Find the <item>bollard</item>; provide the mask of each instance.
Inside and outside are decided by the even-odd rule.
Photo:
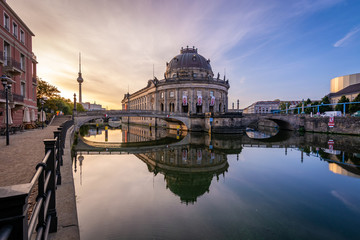
[[[61,175],[60,166],[62,161],[61,146],[61,139],[60,141],[61,135],[61,131],[57,130],[59,131],[54,131],[54,138],[57,139],[56,144],[57,153],[55,157],[56,157],[57,162],[56,167],[57,180],[56,184],[59,185],[61,185]]]

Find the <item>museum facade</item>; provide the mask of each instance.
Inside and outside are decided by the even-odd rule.
[[[224,78],[220,80],[220,74],[215,78],[210,64],[210,60],[205,58],[199,54],[197,49],[187,47],[181,49],[179,54],[166,63],[166,70],[164,74],[164,79],[159,80],[155,77],[154,79],[148,81],[147,86],[132,94],[125,94],[122,103],[122,110],[143,110],[163,112],[169,114],[174,113],[187,115],[194,114],[203,114],[209,112],[216,113],[227,112],[228,106],[228,97],[229,81]],[[130,117],[131,122],[151,122],[151,119],[143,117]]]

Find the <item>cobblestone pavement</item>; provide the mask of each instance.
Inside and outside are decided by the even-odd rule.
[[[35,168],[38,163],[41,162],[45,154],[45,147],[43,141],[45,139],[53,139],[54,136],[53,131],[57,130],[60,124],[70,119],[68,116],[56,118],[47,128],[41,129],[27,130],[23,132],[19,132],[10,135],[10,145],[6,146],[6,141],[5,136],[0,136],[0,187],[8,186],[18,184],[29,183],[34,175],[36,170]],[[58,186],[56,193],[58,224],[58,229],[57,233],[50,234],[50,239],[79,239],[79,231],[77,217],[76,205],[74,188],[71,165],[70,146],[69,136],[67,136],[67,141],[63,158],[64,164],[61,169],[62,175],[62,185]],[[29,208],[28,213],[30,214],[35,203],[36,185],[29,197]]]
[[[54,137],[53,132],[58,128],[60,124],[70,119],[66,115],[66,117],[55,118],[51,125],[41,129],[27,130],[23,132],[19,132],[10,135],[10,145],[6,146],[6,140],[5,136],[0,136],[0,187],[25,183],[29,183],[35,173],[35,168],[37,163],[41,162],[45,154],[45,150],[43,140],[46,139],[51,139]]]

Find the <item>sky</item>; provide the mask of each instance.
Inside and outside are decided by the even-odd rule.
[[[7,2],[33,32],[33,51],[38,59],[37,72],[38,77],[58,87],[63,97],[73,99],[73,94],[78,92],[77,78],[79,69],[78,60],[80,51],[82,58],[82,73],[84,81],[82,87],[83,101],[96,102],[109,109],[120,109],[124,94],[128,92],[132,93],[146,86],[149,79],[153,79],[153,73],[159,79],[163,78],[167,62],[179,53],[181,47],[198,47],[198,53],[209,59],[215,76],[219,73],[222,79],[225,74],[230,83],[229,96],[229,107],[239,99],[241,109],[257,101],[264,100],[297,100],[306,99],[319,100],[330,92],[330,80],[336,77],[360,72],[360,1],[354,0],[169,0],[7,0]]]

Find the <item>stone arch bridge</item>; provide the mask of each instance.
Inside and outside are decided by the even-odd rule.
[[[78,113],[75,117],[75,125],[77,129],[82,125],[92,120],[105,117],[106,114],[109,118],[114,117],[142,117],[157,118],[162,119],[168,122],[173,122],[185,125],[187,129],[190,129],[191,125],[188,114],[184,113],[174,113],[157,111],[141,110],[104,110],[102,111],[92,111],[82,112]]]
[[[91,111],[79,113],[74,117],[76,129],[85,123],[93,119],[102,118],[106,115],[109,117],[141,117],[158,118],[164,120],[169,123],[185,126],[186,130],[195,131],[206,131],[211,130],[215,132],[234,133],[242,131],[248,127],[256,125],[261,121],[268,120],[276,123],[281,130],[301,130],[311,132],[338,133],[345,134],[360,135],[360,117],[335,117],[335,127],[328,127],[329,117],[311,117],[307,115],[281,114],[245,114],[229,112],[225,113],[209,114],[211,113],[201,114],[175,113],[146,110],[104,110],[102,111]]]

